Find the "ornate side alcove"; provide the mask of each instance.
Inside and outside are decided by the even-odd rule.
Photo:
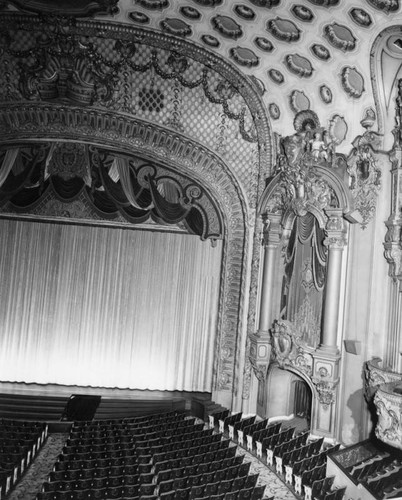
[[[250,361],[259,380],[259,413],[265,414],[264,386],[269,365],[275,365],[298,374],[309,386],[313,394],[311,431],[334,439],[337,434],[336,410],[339,379],[339,319],[343,250],[347,242],[347,223],[362,220],[355,211],[348,186],[348,179],[345,161],[335,153],[336,140],[321,127],[315,114],[309,110],[297,114],[295,120],[296,134],[281,139],[276,172],[269,182],[259,206],[259,211],[264,223],[264,259],[261,286],[261,302],[258,331],[250,336]]]

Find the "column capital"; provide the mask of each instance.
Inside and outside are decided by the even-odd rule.
[[[280,243],[282,234],[282,227],[281,223],[282,215],[281,213],[270,213],[266,212],[262,214],[263,228],[262,243],[264,247],[271,246],[277,247]]]
[[[331,249],[342,249],[346,244],[346,236],[345,225],[343,217],[343,210],[338,208],[330,208],[326,210],[326,214],[328,218],[325,229],[326,237],[324,241],[324,245]]]

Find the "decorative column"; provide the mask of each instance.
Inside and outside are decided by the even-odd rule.
[[[277,261],[279,247],[281,239],[281,221],[282,215],[279,213],[266,213],[262,215],[264,225],[262,242],[264,250],[259,313],[258,329],[256,333],[250,335],[250,361],[254,372],[259,382],[257,409],[257,413],[262,415],[265,410],[264,398],[265,400],[265,380],[271,356],[271,340],[269,330],[273,321],[273,308],[275,284],[276,273],[275,272]]]
[[[402,314],[401,310],[402,302],[402,78],[398,82],[398,96],[396,100],[396,126],[393,131],[394,139],[394,147],[388,155],[392,165],[391,172],[391,212],[385,224],[387,228],[384,244],[384,254],[389,266],[389,275],[392,280],[390,284],[390,301],[391,305],[389,313],[389,320],[387,336],[387,346],[384,361],[393,370],[398,371],[402,371],[402,358],[400,355],[402,344],[401,334],[402,322]]]
[[[326,226],[327,237],[324,242],[328,249],[327,272],[322,323],[321,344],[313,354],[314,363],[312,380],[317,392],[317,397],[314,402],[312,429],[323,435],[334,437],[336,433],[336,408],[339,379],[339,364],[340,354],[337,344],[338,323],[341,289],[341,281],[343,249],[346,243],[343,215],[343,210],[339,208],[328,208],[326,212],[328,219]]]
[[[328,249],[327,270],[323,316],[321,342],[319,349],[326,352],[334,354],[338,354],[337,340],[341,279],[343,249],[346,243],[345,237],[344,224],[342,216],[342,209],[332,208],[327,210],[328,220],[326,227],[327,238],[324,242]]]

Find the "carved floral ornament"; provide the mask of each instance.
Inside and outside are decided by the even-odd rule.
[[[393,372],[389,368],[380,366],[381,359],[377,357],[365,363],[365,395],[366,399],[369,403],[373,402],[376,408],[378,419],[377,425],[375,431],[376,436],[382,441],[394,447],[402,449],[402,435],[401,431],[402,427],[402,373]]]
[[[312,366],[313,362],[310,350],[307,347],[295,323],[285,320],[280,319],[274,321],[271,331],[272,339],[272,351],[274,360],[283,368],[290,366],[302,372],[306,375],[310,377],[312,373]]]
[[[383,384],[377,391],[374,398],[374,403],[377,409],[378,421],[375,431],[376,437],[382,441],[396,448],[402,449],[402,384],[397,382],[398,383]]]

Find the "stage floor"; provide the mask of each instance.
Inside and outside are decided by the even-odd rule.
[[[116,388],[72,386],[53,384],[42,384],[18,382],[0,382],[0,394],[8,394],[48,396],[70,396],[71,394],[88,395],[97,395],[106,398],[121,399],[170,399],[186,399],[190,400],[196,398],[200,400],[211,400],[211,393],[205,392],[172,391],[145,390]]]

